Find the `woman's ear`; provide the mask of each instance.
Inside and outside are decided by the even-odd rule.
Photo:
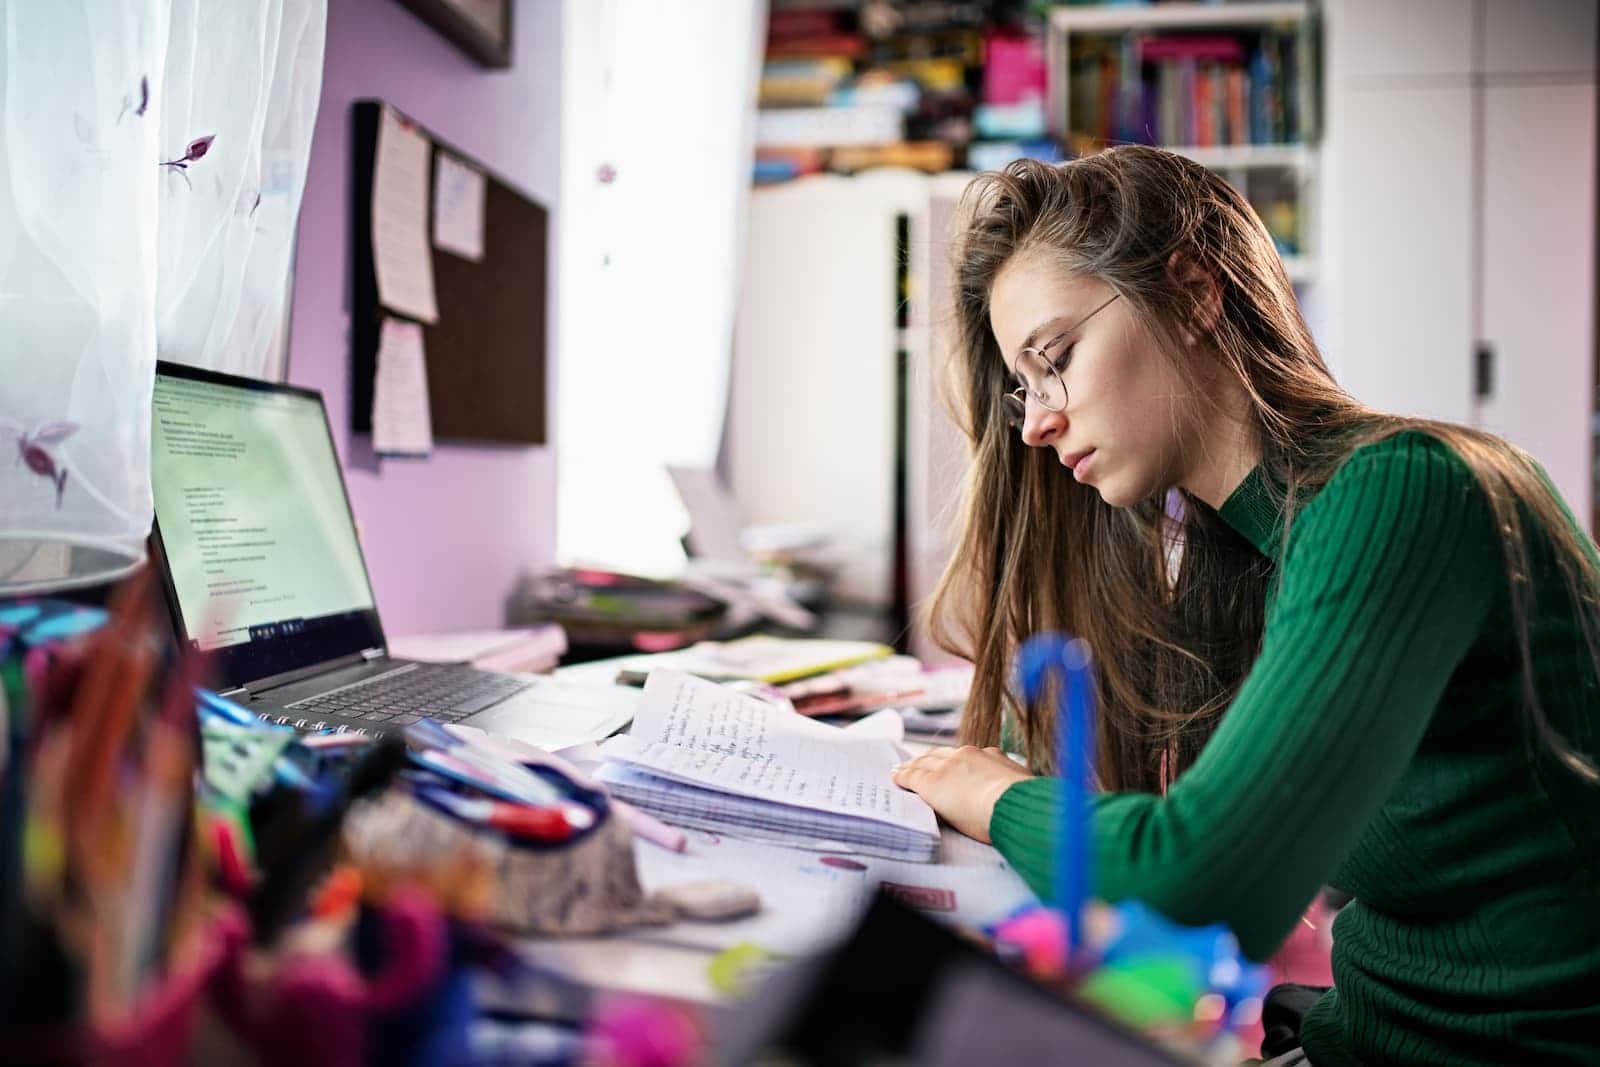
[[[1185,334],[1190,343],[1210,335],[1217,325],[1221,312],[1221,290],[1215,278],[1192,255],[1176,250],[1168,259],[1167,268],[1169,279],[1175,287],[1188,293],[1192,317],[1186,325]]]

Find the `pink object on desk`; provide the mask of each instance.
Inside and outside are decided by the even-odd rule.
[[[623,820],[627,822],[636,835],[672,851],[683,853],[687,846],[687,835],[681,830],[666,824],[649,814],[613,797],[611,801],[612,807]]]

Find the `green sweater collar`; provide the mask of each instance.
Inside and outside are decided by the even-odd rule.
[[[1254,545],[1264,555],[1276,561],[1281,548],[1283,522],[1282,503],[1284,495],[1281,489],[1276,491],[1262,465],[1257,465],[1224,503],[1219,512],[1222,519]]]

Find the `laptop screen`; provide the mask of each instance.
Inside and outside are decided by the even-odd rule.
[[[152,427],[152,482],[163,575],[185,639],[215,655],[229,684],[241,684],[383,645],[375,604],[319,393],[161,363],[155,378]]]

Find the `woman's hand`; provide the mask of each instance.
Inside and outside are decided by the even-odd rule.
[[[946,821],[963,833],[985,843],[990,841],[989,828],[993,811],[1001,796],[1013,783],[1031,777],[1024,768],[995,747],[980,749],[970,745],[958,748],[944,747],[936,748],[893,769],[893,780],[899,786],[917,793]]]

